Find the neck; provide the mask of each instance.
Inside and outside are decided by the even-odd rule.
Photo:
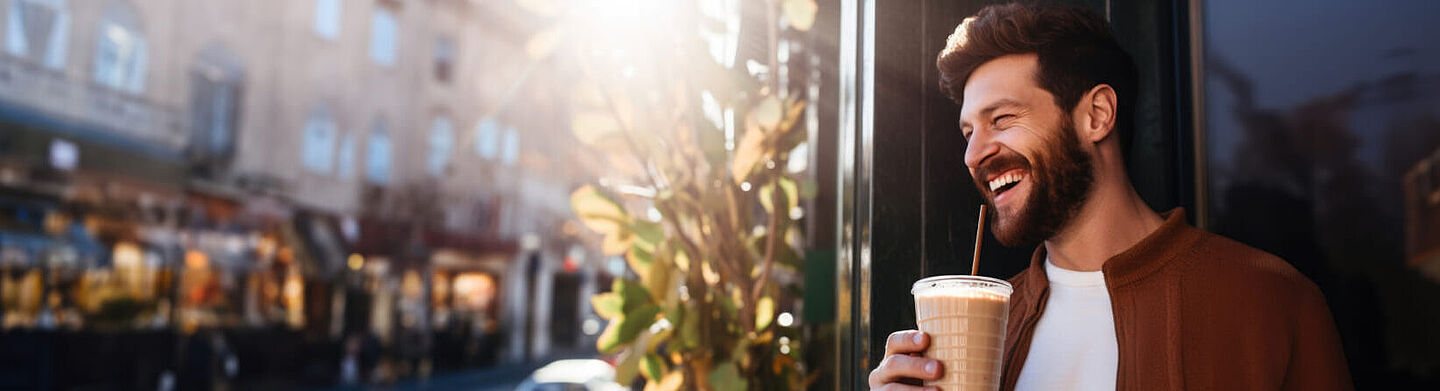
[[[1163,223],[1161,216],[1150,208],[1137,193],[1121,168],[1119,175],[1097,175],[1095,185],[1081,209],[1062,230],[1044,242],[1050,262],[1061,268],[1079,271],[1100,271],[1107,260],[1137,244]]]

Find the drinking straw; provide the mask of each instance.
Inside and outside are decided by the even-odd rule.
[[[986,221],[986,216],[987,212],[986,205],[982,203],[980,206],[974,248],[972,264],[971,275],[978,275],[978,270],[980,259],[980,253]]]

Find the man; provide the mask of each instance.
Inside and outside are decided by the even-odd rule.
[[[1137,194],[1127,176],[1123,156],[1133,124],[1136,72],[1132,60],[1118,45],[1104,20],[1083,8],[1013,4],[987,7],[958,26],[937,61],[943,90],[961,106],[960,128],[968,141],[964,160],[993,214],[992,233],[1009,246],[1040,243],[1028,268],[1010,280],[1013,287],[1001,382],[1004,390],[1160,390],[1183,389],[1244,390],[1331,390],[1352,388],[1333,320],[1318,288],[1280,258],[1186,225],[1182,209],[1156,214]],[[918,379],[938,379],[945,370],[940,362],[919,356],[930,343],[927,334],[912,330],[893,333],[886,343],[886,357],[870,375],[871,388],[889,390],[920,389]]]

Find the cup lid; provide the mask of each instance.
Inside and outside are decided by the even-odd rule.
[[[912,286],[911,295],[917,295],[925,291],[935,289],[958,288],[977,288],[1006,296],[1010,296],[1014,292],[1011,284],[1004,280],[984,276],[964,275],[941,275],[924,278],[915,282]]]

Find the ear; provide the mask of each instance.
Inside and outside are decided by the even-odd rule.
[[[1085,94],[1077,105],[1073,115],[1079,135],[1082,139],[1091,143],[1098,143],[1114,132],[1118,110],[1118,101],[1117,96],[1113,88],[1107,84],[1101,84],[1094,87]]]

